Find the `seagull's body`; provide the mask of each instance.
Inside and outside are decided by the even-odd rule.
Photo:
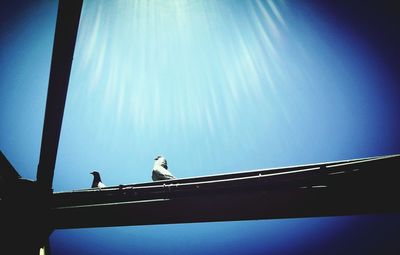
[[[153,181],[164,180],[177,179],[167,170],[168,168],[166,159],[162,156],[158,156],[154,159],[155,161],[152,173],[152,179]]]
[[[92,171],[94,172],[89,173],[93,175],[93,180],[91,188],[103,188],[107,186],[101,181],[100,173],[96,171]]]

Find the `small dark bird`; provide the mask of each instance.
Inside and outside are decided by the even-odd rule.
[[[93,175],[93,180],[91,188],[103,188],[107,186],[101,181],[100,173],[96,171],[92,171],[94,172],[89,173]]]
[[[162,156],[158,156],[154,159],[155,161],[152,173],[152,180],[155,181],[160,180],[164,180],[177,179],[167,170],[168,168],[166,159]]]

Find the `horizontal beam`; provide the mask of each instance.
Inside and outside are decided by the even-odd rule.
[[[399,186],[395,181],[396,171],[400,165],[400,155],[346,161],[293,167],[205,177],[191,178],[180,180],[113,187],[101,190],[95,189],[58,193],[54,194],[52,214],[55,228],[71,228],[161,224],[266,219],[277,218],[310,217],[395,212],[399,212],[398,198]]]

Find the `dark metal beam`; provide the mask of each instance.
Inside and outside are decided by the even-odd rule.
[[[49,82],[43,131],[40,156],[37,174],[37,181],[45,190],[52,190],[52,184],[60,134],[65,104],[71,68],[75,45],[82,5],[82,0],[59,0],[56,28],[53,49]]]
[[[52,183],[64,109],[76,38],[82,4],[82,0],[59,0],[57,19],[54,42],[44,122],[41,149],[36,182],[30,180],[22,179],[0,151],[0,213],[2,221],[0,232],[3,242],[1,254],[38,254],[40,247],[47,246],[49,236],[53,230],[50,207],[50,203],[52,195]]]
[[[196,178],[143,184],[119,186],[100,190],[92,189],[54,194],[52,211],[55,228],[73,228],[182,223],[281,218],[326,216],[400,212],[398,197],[400,193],[400,187],[395,180],[400,164],[400,155],[358,160],[284,168]]]
[[[16,180],[21,177],[14,167],[12,165],[5,156],[1,150],[0,153],[0,180],[3,179],[4,181],[15,180]]]

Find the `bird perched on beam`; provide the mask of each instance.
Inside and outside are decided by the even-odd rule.
[[[94,172],[89,173],[93,175],[93,180],[91,188],[103,188],[107,186],[103,183],[102,184],[100,173],[96,171],[92,171]]]
[[[168,168],[166,159],[162,156],[158,156],[154,159],[155,161],[152,173],[152,180],[155,181],[162,180],[166,180],[177,179],[167,170]]]

